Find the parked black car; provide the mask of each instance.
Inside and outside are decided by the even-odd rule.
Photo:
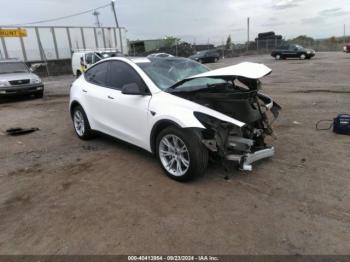
[[[311,49],[307,49],[299,45],[295,44],[290,44],[286,45],[283,45],[272,51],[271,56],[273,57],[277,60],[289,58],[298,58],[303,60],[306,59],[311,59],[314,55],[315,57],[315,51]]]
[[[221,55],[217,52],[218,51],[214,49],[212,50],[206,50],[200,51],[193,55],[189,57],[191,59],[197,61],[201,63],[212,62],[216,62],[219,60],[220,56]]]

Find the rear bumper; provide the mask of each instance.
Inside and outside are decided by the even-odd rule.
[[[44,85],[42,84],[37,84],[35,85],[28,85],[18,86],[4,87],[0,88],[0,96],[7,96],[25,94],[31,94],[40,92],[44,90]]]
[[[253,153],[246,153],[242,155],[238,155],[234,154],[228,155],[226,157],[227,160],[237,162],[239,165],[240,169],[247,171],[251,171],[252,169],[252,164],[257,161],[274,156],[275,152],[275,150],[273,146],[260,150],[256,151]]]

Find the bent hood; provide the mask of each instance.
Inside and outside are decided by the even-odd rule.
[[[273,71],[272,70],[263,64],[254,63],[248,62],[244,62],[239,64],[221,68],[203,73],[186,78],[187,80],[196,78],[205,77],[213,77],[234,76],[238,76],[247,78],[252,79],[259,79],[271,73]]]
[[[250,62],[244,62],[239,64],[221,68],[209,71],[199,74],[188,77],[178,82],[169,88],[172,89],[190,80],[197,78],[205,78],[203,77],[216,78],[223,77],[230,78],[241,77],[256,80],[261,78],[271,73],[272,71],[271,69],[263,64],[254,63]]]

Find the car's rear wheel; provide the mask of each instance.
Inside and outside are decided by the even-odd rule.
[[[87,117],[83,109],[80,105],[78,105],[73,108],[73,110],[72,115],[74,127],[76,133],[79,138],[83,140],[87,140],[92,138],[93,136],[93,132],[90,127]]]
[[[301,54],[300,57],[301,60],[305,60],[306,59],[306,55],[305,54]]]
[[[216,57],[214,59],[214,63],[218,62],[219,59]]]
[[[182,129],[175,127],[168,127],[160,132],[156,141],[157,155],[162,167],[168,176],[173,179],[179,181],[185,181],[190,180],[204,173],[208,162],[208,151],[201,142],[192,130],[186,129]]]
[[[276,60],[280,60],[281,59],[281,55],[279,54],[278,53],[275,57]]]
[[[199,64],[200,63],[203,63],[203,60],[202,59],[198,59]]]

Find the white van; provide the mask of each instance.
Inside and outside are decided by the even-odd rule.
[[[73,75],[79,77],[83,71],[84,73],[90,66],[99,61],[103,58],[102,57],[98,52],[90,50],[91,51],[85,50],[76,50],[78,51],[73,51],[72,60],[72,69]],[[84,68],[82,68],[81,62],[81,58],[83,63],[82,62]]]

